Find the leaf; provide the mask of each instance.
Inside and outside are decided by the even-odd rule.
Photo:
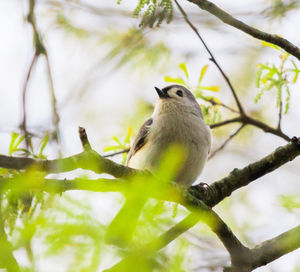
[[[185,81],[183,79],[179,78],[174,78],[167,76],[164,77],[165,82],[179,83],[180,84],[186,85]]]
[[[49,133],[47,133],[43,138],[40,143],[41,146],[40,151],[38,156],[41,158],[46,156],[43,155],[43,152],[49,141],[50,137]]]
[[[121,146],[122,146],[122,144],[119,139],[115,136],[113,136],[112,139],[116,142]]]
[[[199,88],[206,90],[212,91],[215,92],[219,92],[220,90],[220,86],[202,86]]]
[[[132,127],[130,125],[127,129],[127,134],[124,140],[124,143],[125,145],[130,143],[130,138],[132,137],[133,131]]]
[[[184,73],[187,79],[189,79],[189,77],[186,65],[185,63],[181,63],[180,62],[179,67]]]
[[[286,94],[285,105],[285,109],[284,114],[286,114],[288,112],[290,104],[290,90],[288,86],[286,88]]]
[[[116,146],[108,146],[103,149],[104,152],[111,151],[115,151],[120,147]]]
[[[298,195],[291,195],[287,196],[280,196],[280,201],[282,206],[288,210],[291,211],[294,209],[300,209],[300,199]]]
[[[269,79],[273,78],[274,74],[279,71],[277,69],[276,67],[272,67],[267,74],[262,77],[261,82],[264,84],[266,84],[268,80],[271,80]]]
[[[262,74],[262,69],[261,65],[258,65],[259,70],[257,71],[256,78],[256,87],[259,88],[260,87],[260,83]]]
[[[204,76],[207,70],[208,66],[209,65],[207,65],[203,66],[203,68],[201,70],[200,75],[198,81],[198,85],[200,85],[200,83],[201,83]]]
[[[18,147],[20,144],[25,138],[25,136],[23,135],[21,135],[17,133],[13,132],[11,135],[12,137],[11,142],[9,148],[9,155],[12,155],[14,152],[19,151],[18,148]]]
[[[19,135],[18,133],[12,132],[11,135],[11,141],[9,147],[9,155],[12,155],[14,151],[14,144]]]
[[[281,51],[281,49],[276,45],[268,42],[262,41],[262,45],[268,47],[273,48],[279,51]]]
[[[296,83],[296,82],[298,78],[299,73],[300,71],[293,60],[291,61],[294,67],[293,73],[294,71],[294,76],[292,82],[295,83]]]

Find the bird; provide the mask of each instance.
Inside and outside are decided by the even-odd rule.
[[[139,130],[137,135],[130,149],[127,157],[126,166],[133,168],[152,171],[158,166],[162,156],[168,147],[173,144],[178,144],[185,149],[186,156],[176,176],[174,181],[187,188],[192,185],[201,173],[207,160],[211,148],[212,138],[210,128],[205,124],[201,108],[194,95],[185,87],[181,85],[170,85],[161,89],[155,86],[158,97],[152,116],[146,120]],[[140,214],[146,201],[138,197],[137,198],[125,200],[125,203],[108,227],[107,236],[107,240],[111,243],[125,248],[130,242]],[[139,199],[139,203],[136,202],[137,199]]]

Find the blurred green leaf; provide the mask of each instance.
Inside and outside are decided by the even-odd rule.
[[[186,64],[182,62],[182,63],[179,64],[179,68],[183,71],[185,75],[187,80],[189,79],[189,77],[187,69]]]
[[[298,78],[299,70],[295,63],[292,60],[288,62],[290,54],[280,51],[283,52],[279,55],[281,62],[277,67],[276,65],[267,63],[262,65],[261,63],[257,65],[258,68],[256,76],[256,87],[260,89],[258,93],[253,100],[257,103],[262,99],[263,94],[267,91],[276,90],[276,107],[280,107],[282,102],[284,109],[285,114],[288,112],[290,100],[290,85],[295,84]],[[273,47],[271,44],[266,43],[266,45]],[[290,64],[292,64],[292,68]]]
[[[281,205],[289,211],[292,211],[294,209],[300,209],[300,196],[298,195],[291,195],[287,196],[280,196],[280,201]]]
[[[262,45],[268,47],[273,48],[279,51],[281,51],[281,48],[274,44],[264,41],[262,41]]]
[[[43,153],[43,152],[49,141],[50,137],[49,133],[47,133],[42,139],[40,143],[40,150],[38,156],[38,158],[45,159],[46,157]]]
[[[200,89],[211,91],[215,92],[219,92],[221,87],[219,86],[201,86]]]
[[[23,142],[25,138],[24,135],[21,135],[17,133],[13,132],[11,135],[11,141],[9,147],[9,155],[14,155],[12,154],[18,151],[24,151],[24,149],[18,149],[18,146]],[[27,150],[26,151],[27,153]]]
[[[201,70],[198,81],[198,85],[200,85],[206,72],[208,68],[208,65],[205,65]]]
[[[165,76],[164,78],[165,82],[176,83],[185,85],[185,81],[181,78],[177,77],[178,78],[174,78],[169,76]]]

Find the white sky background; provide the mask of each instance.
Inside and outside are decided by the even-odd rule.
[[[96,39],[79,40],[53,27],[53,14],[45,12],[45,4],[38,5],[39,16],[37,22],[46,42],[52,68],[59,113],[61,118],[60,127],[62,135],[62,150],[64,157],[82,151],[76,130],[79,124],[86,128],[93,147],[101,153],[111,136],[124,132],[120,128],[126,115],[130,116],[136,100],[142,98],[154,103],[156,98],[153,86],[164,87],[163,76],[168,74],[174,76],[179,74],[177,66],[179,62],[186,61],[191,74],[196,78],[201,67],[208,63],[207,54],[196,37],[185,24],[172,23],[150,33],[151,38],[158,40],[163,39],[181,57],[173,58],[174,65],[163,75],[155,71],[147,71],[142,78],[139,73],[123,68],[111,74],[111,64],[105,65],[95,73],[93,83],[89,94],[79,101],[64,102],[80,84],[83,76],[106,52]],[[33,54],[31,26],[23,22],[27,11],[27,1],[15,0],[0,0],[0,154],[7,154],[11,131],[16,131],[22,119],[21,95],[26,73]],[[284,194],[299,194],[300,161],[297,159],[278,170],[262,178],[248,186],[249,194],[248,205],[235,206],[234,217],[241,226],[247,222],[247,213],[259,215],[254,222],[250,222],[254,227],[252,233],[247,234],[255,244],[269,239],[299,224],[299,215],[289,213],[279,206],[278,196]],[[284,142],[272,135],[268,135],[256,130],[255,140],[246,145],[239,145],[234,141],[212,160],[207,165],[201,179],[209,183],[225,176],[234,168],[242,167],[268,154]],[[220,31],[214,31],[199,25],[200,31],[221,65],[230,77],[237,90],[244,88],[235,80],[240,69],[246,72],[243,48],[250,44],[255,48],[260,46],[260,42],[249,37],[245,34],[228,26],[222,27]],[[29,85],[28,98],[28,128],[36,131],[40,128],[44,131],[51,127],[51,108],[44,60],[40,58]],[[240,18],[251,25],[260,24],[265,20],[266,31],[276,32],[300,47],[300,28],[299,11],[288,13],[289,17],[269,29],[267,21],[263,16],[250,15],[252,11],[261,10],[264,1],[242,1],[238,4],[234,1],[212,1],[231,13],[250,13]],[[300,108],[297,103],[300,99],[299,85],[292,87],[291,105],[289,114],[283,118],[283,130],[290,136],[299,135]],[[297,261],[300,267],[300,249],[270,264],[254,271],[291,271]],[[89,26],[98,31],[106,26],[105,17],[91,16],[91,13],[77,12],[75,17],[78,24],[82,26]],[[216,69],[210,64],[209,72],[205,82],[212,85],[220,84],[226,101],[231,93]],[[106,214],[110,213],[112,202],[109,194],[98,194],[102,197],[91,199],[92,205],[100,206]],[[83,1],[99,7],[116,7],[115,1],[98,1]],[[259,58],[259,62],[272,61],[278,53],[266,48],[268,53]],[[136,1],[123,0],[121,7],[132,11]],[[124,30],[128,27],[138,24],[139,20],[123,20]],[[254,109],[260,106],[248,99],[244,103],[247,109]],[[188,48],[194,54],[192,58],[184,59],[181,54]],[[203,13],[191,4],[186,4],[186,10]],[[221,214],[222,208],[215,208],[226,223],[226,214]],[[245,188],[234,193],[232,197],[239,197]],[[49,157],[55,157],[55,151],[48,149]],[[253,98],[258,91],[253,87]],[[255,74],[248,74],[252,78],[255,82]]]

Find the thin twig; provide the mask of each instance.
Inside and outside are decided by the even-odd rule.
[[[213,158],[216,154],[217,153],[221,150],[236,136],[245,126],[245,124],[242,124],[236,131],[227,138],[221,146],[211,153],[208,159],[209,159]]]
[[[278,118],[278,123],[277,128],[280,132],[281,131],[281,127],[282,113],[282,108],[283,104],[281,99],[280,101],[279,107]]]
[[[260,30],[250,26],[239,20],[235,18],[231,15],[223,10],[213,3],[207,0],[186,0],[195,4],[200,8],[207,11],[215,16],[225,23],[248,34],[257,39],[265,41],[276,45],[280,47],[300,60],[300,49],[292,43],[276,34],[272,34],[261,31]]]
[[[60,135],[59,128],[59,124],[60,118],[58,114],[57,107],[57,102],[54,89],[54,85],[53,80],[50,63],[49,60],[48,54],[47,52],[44,54],[46,59],[47,68],[49,83],[49,89],[51,97],[52,110],[53,114],[53,118],[54,130],[55,130],[54,134],[54,138],[57,144],[59,144]]]
[[[253,118],[249,116],[245,116],[242,120],[243,123],[246,124],[252,125],[261,129],[265,132],[268,133],[272,133],[270,134],[276,135],[287,141],[291,141],[291,138],[280,130],[281,129],[271,127],[268,125],[259,120]]]
[[[242,121],[241,117],[237,117],[235,118],[230,119],[223,121],[221,121],[221,122],[209,125],[211,129],[217,128],[225,125],[238,122],[242,122]]]
[[[59,122],[60,120],[57,109],[57,103],[55,95],[53,80],[50,63],[47,51],[45,46],[42,40],[41,34],[39,33],[36,22],[35,10],[36,0],[28,0],[29,4],[29,11],[27,16],[27,20],[29,24],[31,24],[33,31],[33,37],[35,48],[35,54],[36,58],[40,56],[40,55],[44,55],[46,60],[48,78],[49,82],[49,88],[51,99],[51,101],[53,116],[54,131],[52,136],[58,145],[59,143],[59,135],[60,137],[59,128]]]
[[[238,113],[240,112],[236,110],[229,106],[225,104],[220,101],[221,102],[214,100],[216,99],[212,98],[209,99],[205,97],[201,97],[202,100],[203,98],[203,100],[208,102],[212,104],[210,105],[217,106],[215,105],[223,107],[234,113],[240,114]]]
[[[210,128],[214,128],[222,126],[228,124],[236,122],[240,122],[245,125],[249,124],[257,127],[268,133],[271,133],[280,137],[286,140],[286,141],[290,141],[290,138],[286,134],[282,132],[280,126],[276,129],[271,127],[268,125],[258,120],[251,117],[246,114],[238,97],[235,90],[232,85],[229,79],[225,73],[216,60],[212,53],[199,33],[196,27],[192,24],[187,15],[183,9],[180,5],[177,0],[174,0],[179,9],[183,16],[186,22],[196,34],[204,46],[206,50],[210,56],[210,60],[215,64],[227,83],[233,95],[239,110],[239,115],[241,116],[231,119],[215,124],[210,125]],[[210,2],[205,0],[193,1],[187,0],[193,2],[200,6],[201,8],[205,7],[206,10],[211,11],[211,7],[205,5],[212,5],[214,11],[216,9],[221,10]],[[228,13],[227,16],[231,16]],[[220,10],[223,12],[225,11]]]
[[[268,133],[275,135],[287,141],[291,141],[291,138],[280,130],[281,129],[275,128],[274,128],[268,125],[261,121],[246,115],[244,116],[242,118],[242,116],[226,120],[218,123],[212,124],[210,126],[211,129],[217,128],[228,124],[237,123],[241,123],[245,125],[251,125],[261,129],[265,132]]]
[[[244,111],[242,106],[236,93],[229,79],[225,73],[216,60],[214,56],[199,33],[196,27],[192,24],[187,15],[183,9],[180,5],[177,0],[174,0],[178,8],[182,14],[184,18],[184,19],[191,28],[196,34],[204,46],[206,50],[210,56],[210,60],[214,63],[224,78],[230,89],[233,95],[241,115],[244,115]]]
[[[26,103],[27,89],[28,85],[31,75],[35,62],[36,63],[38,56],[36,51],[35,51],[27,73],[23,87],[22,93],[22,97],[23,115],[23,119],[21,124],[20,127],[23,132],[25,139],[26,147],[27,149],[30,147],[30,143],[29,134],[27,130],[27,116]]]
[[[113,156],[125,153],[128,153],[130,149],[131,148],[128,148],[117,152],[111,153],[104,155],[102,156],[106,158],[109,157],[113,157]]]

